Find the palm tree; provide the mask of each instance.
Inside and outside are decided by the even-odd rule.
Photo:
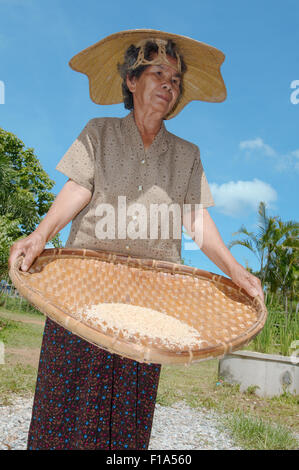
[[[232,236],[240,234],[246,235],[247,239],[242,240],[238,239],[233,241],[228,244],[228,248],[230,249],[234,246],[239,245],[244,246],[254,253],[257,257],[259,261],[260,265],[259,276],[263,286],[265,277],[265,262],[269,257],[269,253],[272,249],[271,241],[276,222],[275,217],[267,218],[265,207],[265,203],[261,201],[258,212],[259,214],[258,234],[256,236],[253,232],[249,232],[243,224],[240,229],[232,234]],[[267,267],[267,260],[266,262]]]
[[[239,245],[244,246],[251,250],[258,258],[260,263],[260,271],[256,274],[260,277],[262,285],[269,281],[271,291],[281,286],[282,271],[284,270],[284,264],[287,258],[282,259],[281,252],[288,250],[295,253],[298,249],[298,233],[299,227],[298,222],[290,221],[283,223],[278,216],[269,217],[266,213],[266,207],[264,202],[260,202],[258,213],[259,215],[258,230],[257,234],[248,231],[244,225],[236,232],[232,234],[234,236],[238,234],[243,234],[248,238],[244,240],[234,240],[228,246],[229,250],[232,246]],[[284,277],[290,279],[289,273],[293,270],[289,269]],[[276,271],[276,277],[273,275]],[[283,262],[282,266],[279,262]]]
[[[272,292],[280,291],[284,299],[286,314],[288,310],[287,302],[288,298],[295,301],[298,296],[299,265],[298,260],[298,249],[290,249],[283,246],[276,247],[276,249],[270,262],[268,275],[266,280],[269,284]]]

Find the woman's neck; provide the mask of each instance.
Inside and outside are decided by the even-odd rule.
[[[135,122],[139,130],[144,146],[146,151],[150,146],[159,132],[161,128],[162,122],[163,119],[155,114],[147,115],[143,113],[139,113],[135,108],[133,112]]]

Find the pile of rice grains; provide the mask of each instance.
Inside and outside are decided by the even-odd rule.
[[[106,333],[115,336],[141,344],[145,342],[162,346],[168,349],[189,349],[200,344],[200,336],[198,331],[184,322],[177,319],[167,314],[148,308],[122,303],[101,303],[99,304],[87,306],[86,308],[77,310],[76,317],[85,323]]]

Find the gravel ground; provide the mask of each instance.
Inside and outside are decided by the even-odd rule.
[[[195,410],[187,406],[183,401],[170,407],[164,407],[158,404],[156,406],[149,448],[149,450],[198,450],[202,449],[211,450],[238,450],[231,439],[228,431],[219,430],[220,420],[218,414],[210,410]],[[33,399],[16,397],[14,400],[14,405],[6,406],[0,406],[0,450],[26,450],[27,436],[30,422]]]
[[[219,429],[221,421],[219,415],[212,410],[201,409],[197,410],[191,408],[183,402],[179,402],[170,407],[164,407],[156,404],[153,424],[149,448],[151,450],[241,450],[234,443],[230,436],[229,431],[224,431],[223,426]]]

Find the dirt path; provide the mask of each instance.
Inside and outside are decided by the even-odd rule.
[[[24,314],[20,314],[12,312],[2,311],[0,309],[0,317],[11,320],[24,323],[35,324],[40,325],[44,325],[45,321],[45,318],[41,317],[41,319],[36,318],[32,318],[31,316]]]
[[[38,366],[40,353],[40,347],[34,348],[25,347],[21,348],[5,346],[6,363],[13,365],[20,364],[25,365],[29,365],[35,368],[39,367]],[[28,324],[33,324],[43,326],[45,322],[45,317],[34,317],[30,315],[22,314],[0,310],[0,318],[11,320],[17,322]]]
[[[29,365],[35,368],[39,367],[38,366],[40,353],[40,348],[22,348],[6,347],[5,352],[7,360],[6,361],[7,363],[12,365],[21,364],[25,366]]]

